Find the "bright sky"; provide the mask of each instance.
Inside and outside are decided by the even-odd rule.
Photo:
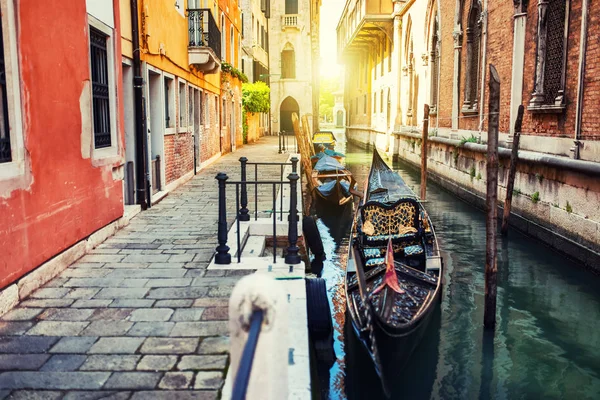
[[[340,16],[343,10],[346,0],[322,0],[320,12],[320,54],[321,60],[320,75],[324,77],[331,77],[338,76],[340,72],[340,67],[337,63],[337,48],[336,27],[339,21]]]

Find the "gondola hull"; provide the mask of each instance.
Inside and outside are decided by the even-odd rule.
[[[352,333],[370,357],[382,384],[382,388],[389,396],[394,383],[398,380],[428,328],[431,318],[439,307],[441,292],[442,263],[433,227],[425,210],[412,191],[397,174],[390,169],[375,151],[364,197],[356,212],[349,247],[346,286],[347,315],[349,319]]]
[[[383,383],[383,385],[393,391],[394,386],[394,382],[398,381],[402,375],[411,358],[426,332],[433,316],[439,307],[439,298],[442,292],[438,290],[433,299],[432,306],[428,308],[421,319],[415,324],[408,329],[402,332],[391,332],[388,327],[382,325],[380,321],[376,320],[374,325],[376,341],[377,345],[380,350],[381,370],[376,371]],[[355,346],[346,350],[348,352],[352,352],[361,353],[353,355],[359,357],[364,360],[371,357],[371,352],[369,346],[369,340],[365,333],[360,334],[360,328],[356,323],[357,318],[353,318],[349,308],[348,307],[347,319],[349,316],[351,329],[347,332],[353,335],[353,339],[350,343],[354,344]]]
[[[314,191],[318,199],[320,199],[332,205],[337,206],[341,206],[346,204],[352,199],[352,195],[344,188],[342,186],[341,180],[335,181],[333,189],[326,191],[321,190],[321,186],[317,186]],[[350,181],[346,180],[347,184],[350,185]]]

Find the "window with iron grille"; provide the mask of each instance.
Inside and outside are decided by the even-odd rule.
[[[2,115],[0,118],[0,163],[8,162],[12,162],[12,155],[10,139],[10,133],[7,90],[5,58],[3,39],[2,26],[0,21],[0,83],[1,89],[0,102],[1,100],[0,111]]]
[[[103,148],[111,146],[111,122],[109,96],[107,39],[108,41],[108,36],[94,28],[90,27],[90,46],[92,82],[92,101],[94,132],[94,140],[95,148]]]
[[[478,109],[478,95],[479,91],[478,84],[480,61],[481,19],[481,10],[479,0],[472,0],[471,7],[468,16],[468,25],[466,31],[467,51],[465,83],[465,91],[462,112],[476,112]]]
[[[565,98],[564,94],[565,88],[566,58],[568,31],[568,21],[570,5],[570,0],[539,0],[538,5],[538,22],[536,63],[533,95],[528,108],[533,111],[538,110],[546,112],[563,112],[565,105]]]

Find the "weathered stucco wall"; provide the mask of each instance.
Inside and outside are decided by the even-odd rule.
[[[118,113],[110,117],[116,119],[117,141],[114,157],[98,159],[93,150],[93,130],[91,120],[91,95],[89,54],[88,19],[85,2],[68,2],[52,0],[45,3],[46,9],[41,15],[38,8],[17,4],[15,8],[17,24],[23,130],[27,184],[12,190],[13,184],[8,180],[0,180],[0,289],[4,287],[59,253],[123,215],[123,128],[121,76],[121,45],[119,29],[119,1],[114,0],[114,64],[108,66],[114,70]],[[39,32],[46,32],[42,43]]]

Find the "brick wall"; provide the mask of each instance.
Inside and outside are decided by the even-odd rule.
[[[440,4],[440,38],[441,42],[440,55],[440,77],[438,99],[438,111],[437,116],[433,117],[430,126],[436,126],[436,118],[439,118],[439,127],[451,127],[453,87],[454,59],[454,42],[452,33],[454,29],[453,25],[454,21],[455,5],[451,2],[443,0]],[[437,8],[437,4],[432,5],[433,9]]]
[[[220,134],[218,126],[219,126],[219,114],[218,116],[215,100],[215,96],[213,93],[209,93],[208,98],[208,102],[206,102],[206,96],[203,105],[208,108],[208,119],[205,118],[200,141],[200,150],[201,162],[207,161],[209,159],[220,152]]]
[[[193,137],[191,133],[186,132],[170,135],[166,135],[164,152],[166,164],[165,165],[165,169],[166,183],[169,184],[194,169]]]
[[[584,87],[584,99],[582,111],[582,138],[590,140],[600,140],[600,114],[597,107],[600,103],[600,6],[600,1],[590,1],[589,10],[587,44],[586,55],[587,59],[585,72]]]

